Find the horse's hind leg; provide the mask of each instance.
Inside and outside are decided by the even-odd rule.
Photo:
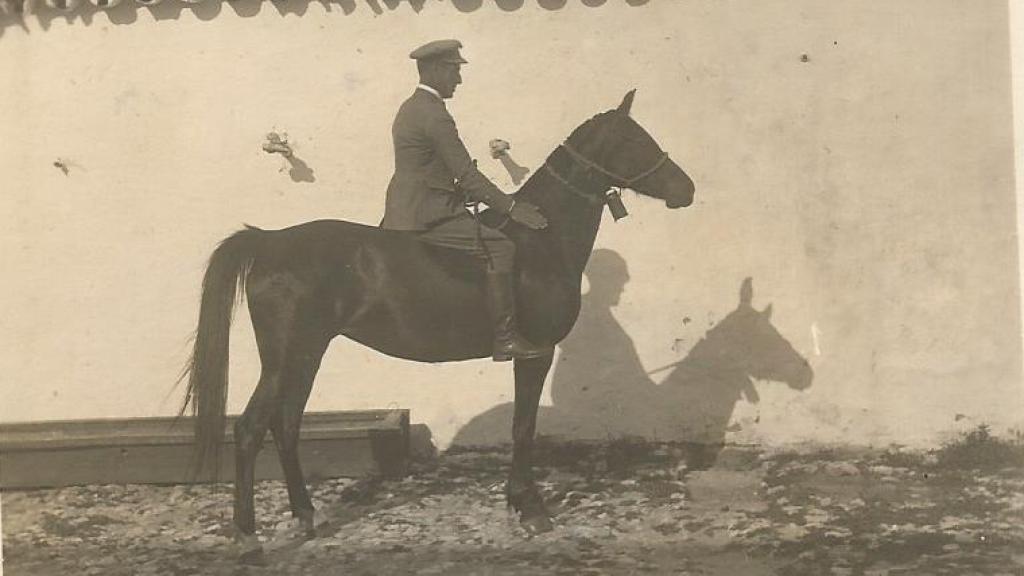
[[[241,548],[240,562],[255,564],[262,563],[262,550],[255,536],[254,479],[255,459],[260,450],[270,422],[277,410],[282,382],[282,371],[279,363],[269,363],[264,360],[263,370],[258,384],[243,413],[235,423],[234,427],[236,451],[234,510],[234,521],[237,540]]]
[[[513,422],[513,463],[507,487],[507,502],[520,513],[523,526],[531,532],[543,532],[552,529],[548,512],[534,481],[533,472],[533,449],[539,401],[546,376],[551,365],[553,356],[549,355],[544,357],[531,359],[516,359],[514,363],[515,383],[515,404]]]
[[[308,492],[298,456],[298,446],[302,416],[326,347],[325,344],[311,346],[309,353],[302,353],[295,361],[295,369],[289,371],[289,385],[284,389],[279,410],[270,424],[287,486],[291,510],[294,517],[299,520],[301,528],[307,537],[315,536],[314,507]]]
[[[236,460],[234,521],[237,539],[241,547],[241,562],[258,564],[262,562],[262,550],[255,536],[254,482],[255,462],[271,423],[282,413],[285,398],[298,394],[289,390],[294,387],[302,389],[302,399],[309,394],[305,389],[306,381],[311,382],[323,352],[322,346],[318,355],[310,353],[316,348],[309,345],[310,340],[285,330],[271,331],[254,317],[262,367],[260,380],[242,415],[235,423]]]

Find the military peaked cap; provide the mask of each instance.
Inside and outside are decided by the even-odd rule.
[[[450,39],[431,41],[430,42],[414,50],[410,54],[410,58],[417,60],[430,60],[437,59],[446,62],[463,64],[468,62],[461,55],[458,50],[463,46],[458,40]]]

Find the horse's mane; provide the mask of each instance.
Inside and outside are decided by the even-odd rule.
[[[536,200],[538,194],[543,193],[538,184],[543,165],[553,163],[562,145],[558,144],[546,157],[544,161],[529,177],[513,195],[517,198],[530,201]],[[616,111],[612,109],[595,114],[575,128],[564,141],[572,143],[578,147],[580,140],[592,134],[604,119]]]

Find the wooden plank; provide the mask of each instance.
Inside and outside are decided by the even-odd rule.
[[[188,418],[134,418],[124,419],[37,422],[0,425],[0,487],[5,489],[115,483],[173,484],[212,481],[212,474],[199,479],[191,478],[188,472],[192,456],[192,420]],[[300,435],[300,459],[308,479],[379,474],[390,476],[404,476],[408,464],[409,442],[409,415],[407,410],[377,410],[373,411],[323,412],[305,414]],[[268,436],[256,464],[256,479],[283,479],[273,442]],[[222,464],[217,479],[226,482],[233,478],[234,445],[232,429],[235,418],[228,418]]]

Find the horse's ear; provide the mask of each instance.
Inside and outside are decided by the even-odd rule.
[[[635,88],[627,93],[617,109],[620,112],[626,115],[629,115],[633,101],[636,90]]]
[[[772,316],[773,309],[771,304],[769,304],[762,312],[761,314],[765,320],[770,321],[770,320]]]
[[[752,278],[748,277],[742,283],[740,294],[740,306],[751,306],[753,294]]]

